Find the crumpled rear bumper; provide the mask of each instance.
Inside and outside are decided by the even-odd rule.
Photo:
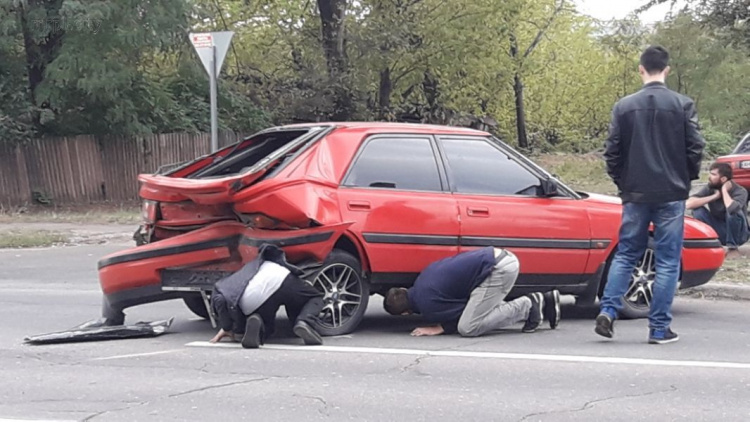
[[[293,263],[308,260],[323,261],[333,248],[336,241],[351,223],[347,223],[296,230],[261,230],[249,228],[240,222],[222,221],[188,233],[161,241],[132,248],[103,257],[98,264],[100,284],[104,295],[104,317],[119,318],[123,309],[141,304],[181,297],[186,293],[162,290],[162,272],[166,270],[184,269],[233,272],[257,256],[258,248],[265,243],[277,245],[285,251],[288,260]]]

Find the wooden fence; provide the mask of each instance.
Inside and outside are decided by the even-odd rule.
[[[185,161],[210,152],[210,134],[175,133],[141,137],[95,136],[86,135],[73,137],[36,139],[20,145],[0,144],[0,206],[13,207],[33,203],[37,198],[51,200],[54,204],[92,203],[105,201],[126,202],[138,200],[138,188],[137,175],[141,173],[154,173],[160,166]],[[219,146],[230,145],[247,135],[222,130],[219,134]]]

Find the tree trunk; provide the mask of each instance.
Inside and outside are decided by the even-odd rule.
[[[37,97],[37,89],[44,79],[44,72],[48,65],[57,58],[64,35],[63,23],[59,13],[62,6],[63,0],[49,0],[45,1],[29,0],[25,5],[21,3],[17,10],[22,30],[27,67],[29,94],[31,103],[37,109],[32,112],[34,123],[39,129],[41,126],[39,108],[50,106],[44,101],[40,103]],[[35,16],[34,20],[30,20],[30,16]]]
[[[427,102],[425,111],[422,118],[426,123],[437,124],[445,124],[445,114],[439,101],[440,97],[439,81],[428,68],[424,73],[422,84],[423,93]]]
[[[386,66],[380,73],[379,91],[378,95],[379,117],[381,119],[385,119],[389,116],[390,112],[391,100],[392,84],[390,68]]]
[[[346,60],[344,37],[345,32],[344,19],[346,7],[346,0],[317,0],[321,21],[322,44],[326,60],[329,77],[332,86],[334,98],[334,110],[331,117],[335,120],[348,120],[353,113],[353,101],[349,87],[347,58]]]
[[[525,117],[523,85],[519,74],[517,72],[514,76],[514,83],[513,87],[515,96],[517,131],[518,144],[519,148],[528,148],[528,142]]]

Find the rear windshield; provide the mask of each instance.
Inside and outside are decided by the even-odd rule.
[[[733,152],[733,154],[746,154],[750,153],[750,134],[747,134],[738,144]]]
[[[218,157],[216,161],[187,178],[204,178],[224,177],[247,172],[264,158],[282,154],[285,149],[290,149],[289,153],[293,153],[295,149],[291,144],[296,140],[310,133],[312,128],[305,128],[297,130],[274,131],[259,134],[239,142],[231,147],[229,153],[223,157]]]

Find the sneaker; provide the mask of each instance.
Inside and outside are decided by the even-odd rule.
[[[537,292],[527,295],[531,301],[531,308],[525,324],[522,329],[522,332],[527,333],[535,332],[537,328],[541,325],[543,318],[543,314],[544,298],[542,293]]]
[[[322,338],[319,333],[312,328],[307,322],[303,321],[298,321],[294,326],[293,331],[295,335],[303,339],[305,345],[321,345],[323,342]]]
[[[600,335],[607,338],[612,338],[614,333],[614,321],[612,317],[605,313],[600,313],[596,318],[595,332]]]
[[[553,291],[544,293],[544,307],[543,311],[544,317],[548,322],[551,329],[556,329],[559,324],[561,314],[560,309],[560,294],[558,290],[553,290]]]
[[[678,334],[673,332],[670,327],[662,330],[654,329],[650,329],[649,334],[649,344],[665,344],[675,342],[679,340]]]
[[[241,342],[242,348],[257,349],[263,342],[262,335],[263,337],[264,326],[262,318],[257,314],[252,314],[247,318],[245,332]]]

